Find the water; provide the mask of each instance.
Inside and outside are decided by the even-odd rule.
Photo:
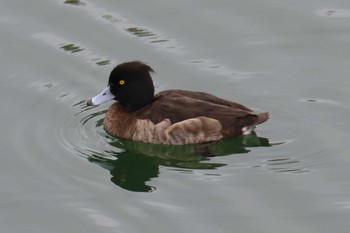
[[[5,0],[0,3],[1,80],[0,91],[2,133],[0,137],[2,160],[0,167],[1,195],[0,232],[260,232],[348,232],[350,211],[349,152],[347,116],[350,112],[348,101],[350,96],[348,59],[350,50],[350,4],[346,1],[231,1],[198,1],[182,2],[152,0],[148,2],[88,1],[31,1]],[[144,61],[156,70],[154,80],[158,91],[175,88],[205,91],[240,102],[258,111],[271,111],[271,119],[256,129],[256,134],[200,146],[158,146],[131,142],[110,137],[104,132],[101,123],[108,105],[93,108],[85,106],[85,102],[106,86],[109,73],[116,63],[134,59]]]

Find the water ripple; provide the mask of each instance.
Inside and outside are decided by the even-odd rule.
[[[298,159],[294,158],[293,158],[281,157],[283,158],[268,159],[265,164],[266,169],[273,172],[282,173],[300,173],[309,172],[310,170],[301,166],[303,166]]]
[[[350,10],[348,9],[322,9],[315,11],[315,14],[320,17],[324,17],[339,18],[346,18],[350,17]]]
[[[102,66],[109,65],[112,63],[116,63],[116,61],[111,60],[104,57],[96,54],[94,53],[89,49],[85,46],[78,43],[71,42],[70,40],[61,36],[56,35],[52,33],[46,32],[42,32],[40,33],[36,33],[32,35],[33,37],[34,38],[54,48],[74,55],[82,58],[89,63],[94,64],[92,65]]]
[[[123,17],[119,14],[97,6],[90,2],[86,1],[82,4],[80,1],[71,1],[66,1],[63,3],[84,6],[79,9],[86,11],[96,19],[102,22],[106,22],[115,26],[119,31],[143,40],[143,41],[147,42],[152,45],[157,49],[178,55],[182,55],[186,53],[183,48],[175,39],[170,39],[169,37],[158,31],[149,27],[143,26],[136,24],[132,23],[127,19]]]

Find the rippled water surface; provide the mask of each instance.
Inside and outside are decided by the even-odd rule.
[[[350,2],[345,0],[279,1],[268,0],[202,1],[152,1],[42,0],[28,1],[2,0],[0,4],[1,82],[0,88],[1,120],[0,146],[2,154],[0,168],[1,193],[0,232],[124,232],[264,232],[268,233],[293,232],[350,232],[350,147],[348,141],[349,129],[350,70],[349,65],[350,43]],[[240,102],[258,111],[271,111],[271,119],[259,127],[254,134],[202,145],[176,146],[160,146],[115,139],[104,132],[102,122],[108,105],[87,108],[85,102],[105,87],[110,70],[118,63],[135,59],[145,61],[155,69],[154,81],[157,91],[175,88],[203,91]]]

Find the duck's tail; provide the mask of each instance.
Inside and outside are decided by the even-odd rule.
[[[257,114],[257,115],[258,118],[256,119],[248,125],[242,128],[242,133],[243,135],[247,135],[251,133],[255,128],[255,126],[261,124],[269,119],[269,112],[266,112]]]
[[[255,125],[261,124],[262,123],[266,121],[270,118],[269,112],[265,112],[257,114],[258,118],[255,123]]]

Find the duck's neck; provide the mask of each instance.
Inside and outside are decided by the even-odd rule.
[[[120,102],[120,103],[126,110],[130,112],[138,110],[152,103],[154,99],[154,97],[150,98],[146,98],[131,100],[124,102]]]

